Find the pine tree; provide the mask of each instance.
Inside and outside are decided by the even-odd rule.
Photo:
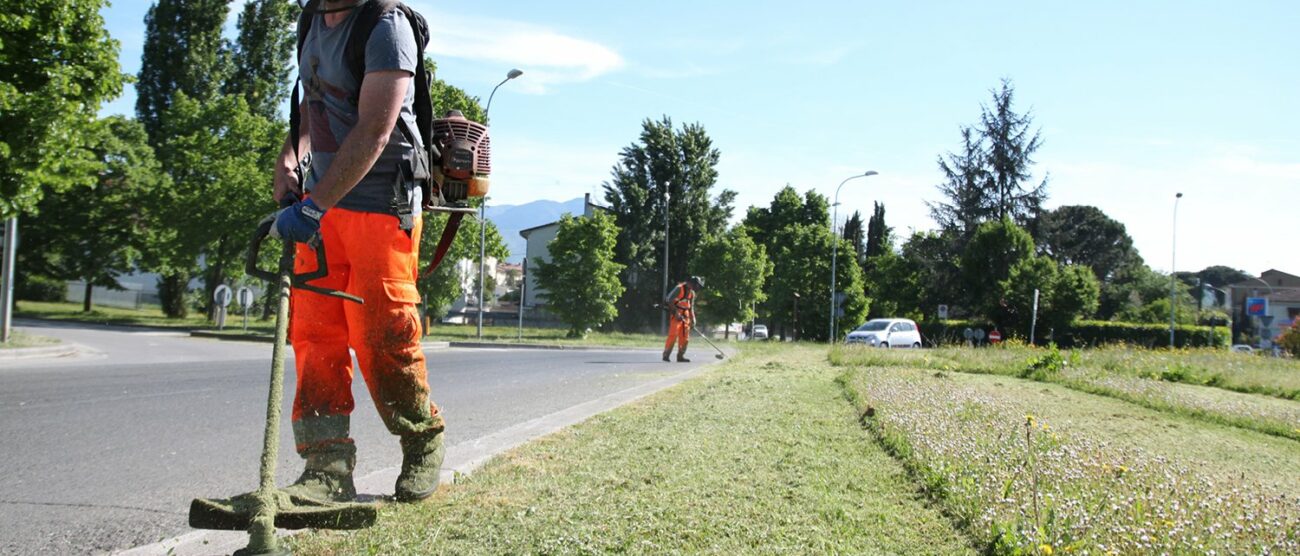
[[[1014,88],[1009,79],[1003,79],[999,90],[993,91],[993,103],[991,107],[983,107],[979,132],[986,145],[986,159],[989,183],[985,190],[991,193],[995,210],[993,216],[997,218],[1011,217],[1021,226],[1028,226],[1039,213],[1046,198],[1046,177],[1036,186],[1027,187],[1026,183],[1032,178],[1033,156],[1043,143],[1037,130],[1031,131],[1032,119],[1031,113],[1017,114],[1013,108]]]
[[[986,189],[989,179],[986,164],[987,157],[983,151],[981,140],[971,127],[963,126],[961,130],[962,146],[960,153],[948,153],[939,157],[938,165],[946,180],[939,187],[941,193],[948,200],[935,203],[928,202],[932,217],[944,232],[965,240],[973,234],[980,224],[990,219],[994,213],[992,197]]]

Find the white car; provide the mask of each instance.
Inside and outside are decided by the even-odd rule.
[[[757,324],[753,326],[752,333],[750,337],[753,340],[767,340],[769,336],[768,335],[768,328],[764,325],[757,325]]]
[[[848,334],[845,340],[845,344],[861,344],[874,347],[922,348],[922,340],[919,329],[914,321],[906,319],[886,319],[873,319],[862,325]]]

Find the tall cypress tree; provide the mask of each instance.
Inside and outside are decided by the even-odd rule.
[[[724,232],[736,193],[725,189],[713,195],[717,179],[716,167],[720,154],[700,124],[689,124],[675,130],[672,121],[666,116],[659,120],[644,120],[639,142],[622,149],[619,163],[612,169],[612,179],[604,184],[605,198],[614,215],[619,231],[615,261],[624,266],[622,278],[627,287],[618,304],[618,326],[625,330],[647,330],[659,327],[659,314],[651,308],[662,297],[664,233],[665,213],[669,221],[668,274],[670,282],[685,280],[689,263],[703,239]]]
[[[239,33],[232,52],[233,71],[224,86],[224,93],[242,95],[252,112],[273,121],[280,119],[279,106],[288,93],[292,57],[297,49],[295,40],[297,8],[293,0],[251,0],[244,6],[237,23]]]
[[[863,227],[863,223],[860,212],[855,210],[854,212],[846,222],[841,233],[841,237],[848,243],[852,245],[854,258],[861,263],[866,255],[865,248],[865,233]]]
[[[885,224],[885,208],[882,203],[874,202],[873,213],[868,222],[865,249],[865,257],[869,258],[881,255],[890,247],[892,229]]]
[[[209,101],[218,94],[229,73],[229,52],[221,33],[228,11],[229,0],[160,0],[148,10],[145,20],[146,33],[141,66],[136,85],[137,99],[137,118],[144,126],[153,148],[161,154],[172,138],[163,135],[163,117],[178,92],[201,102]],[[184,298],[198,255],[178,248],[179,239],[174,230],[156,229],[150,232],[154,238],[147,265],[160,272],[159,291],[164,313],[172,317],[183,317],[188,311]],[[173,167],[165,156],[160,156],[164,171],[171,176],[176,187],[186,188],[185,169]],[[167,198],[157,198],[159,215],[169,209]]]
[[[161,116],[170,105],[174,92],[182,91],[193,99],[207,100],[219,91],[228,74],[229,68],[227,48],[221,32],[228,12],[229,0],[160,0],[148,10],[145,20],[146,33],[141,66],[136,85],[137,99],[136,107],[137,117],[146,128],[154,147],[158,149]]]

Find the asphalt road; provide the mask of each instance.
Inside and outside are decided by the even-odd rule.
[[[269,370],[270,345],[197,339],[173,333],[45,325],[26,321],[28,332],[56,336],[89,348],[89,355],[49,360],[0,361],[0,510],[0,554],[103,553],[159,541],[187,531],[186,512],[191,498],[225,496],[255,488]],[[475,349],[428,349],[432,395],[447,415],[449,447],[627,388],[682,372],[687,365],[660,363],[657,352]],[[353,416],[353,433],[359,450],[357,476],[401,464],[400,447],[381,425],[359,375],[353,387],[358,406]],[[278,471],[280,484],[291,482],[302,468],[289,439],[287,398]],[[292,371],[286,379],[286,392],[293,392]]]

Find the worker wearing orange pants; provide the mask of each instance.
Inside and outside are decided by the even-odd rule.
[[[679,284],[665,297],[665,305],[670,312],[667,337],[663,354],[663,361],[670,361],[670,354],[675,343],[678,348],[676,360],[680,362],[690,362],[684,355],[688,345],[691,331],[695,322],[695,296],[697,291],[703,287],[703,280],[699,277],[693,276],[687,281]]]
[[[417,308],[420,298],[415,284],[421,221],[416,217],[413,230],[399,230],[398,219],[392,215],[333,208],[321,220],[320,234],[328,259],[328,275],[311,285],[344,291],[365,299],[362,305],[300,289],[293,290],[290,336],[295,352],[297,383],[292,419],[297,451],[307,459],[307,475],[316,467],[329,480],[338,500],[354,498],[350,472],[355,465],[355,449],[349,434],[350,414],[355,406],[352,394],[352,348],[377,411],[390,432],[401,437],[405,454],[413,447],[441,463],[443,420],[436,405],[430,401],[424,356],[419,343],[422,329]],[[295,263],[297,274],[316,270],[316,255],[310,247],[299,243]],[[397,498],[423,498],[436,489],[436,476],[433,483],[403,488],[402,477],[398,481]],[[406,456],[403,476],[411,455]]]

